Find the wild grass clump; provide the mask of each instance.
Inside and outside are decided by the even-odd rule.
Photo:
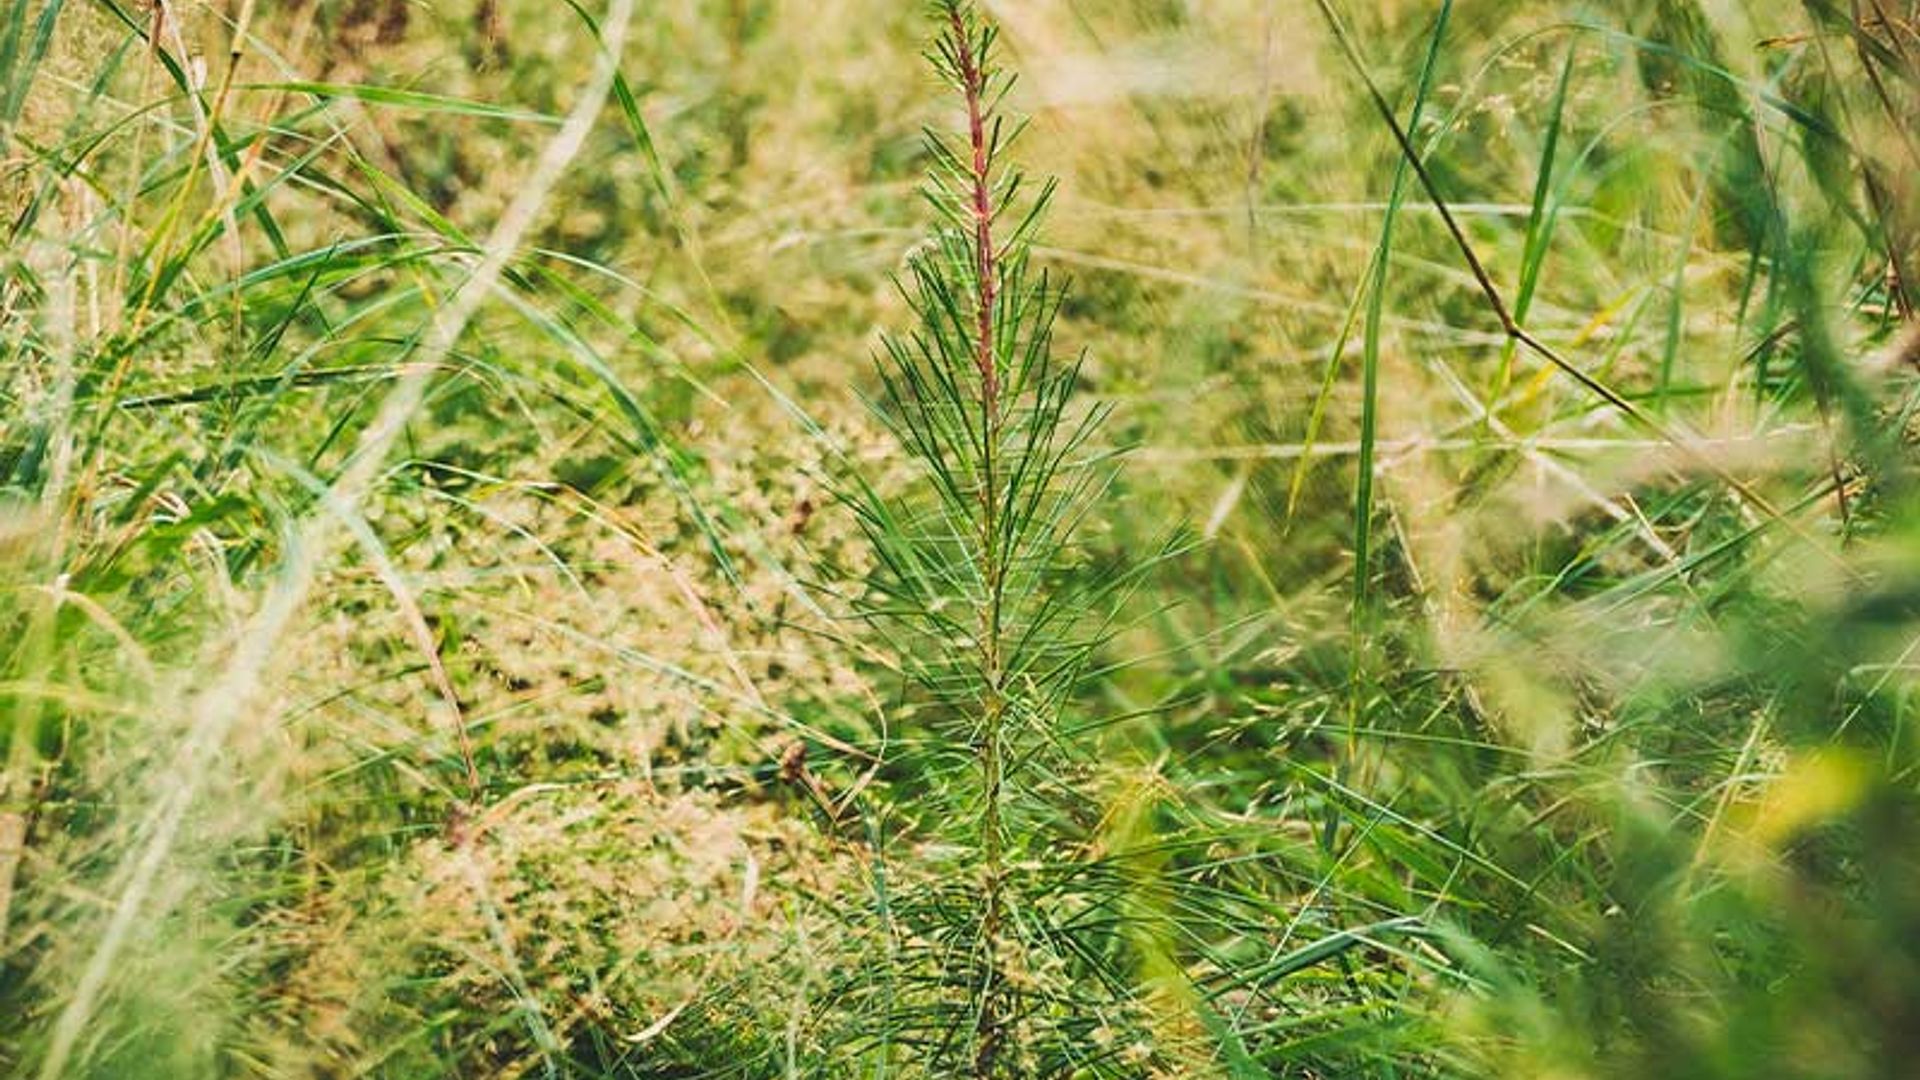
[[[1742,6],[1689,0],[1499,4],[1114,0],[539,5],[521,0],[295,2],[0,0],[0,1073],[30,1077],[1698,1077],[1899,1075],[1920,1031],[1920,815],[1913,702],[1920,250],[1920,7],[1908,0]]]

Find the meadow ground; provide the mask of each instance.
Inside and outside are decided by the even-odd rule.
[[[1912,450],[1920,398],[1920,7],[1912,0],[1433,0],[578,0],[0,0],[0,1074],[63,1077],[1902,1077],[1920,1057],[1920,510]]]

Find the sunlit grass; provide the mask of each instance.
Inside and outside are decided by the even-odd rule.
[[[931,510],[875,359],[917,324],[897,285],[939,221],[915,192],[932,167],[922,129],[965,135],[965,111],[920,55],[937,26],[920,5],[848,0],[817,4],[235,3],[0,0],[0,951],[0,1071],[25,1076],[1406,1076],[1882,1076],[1911,1056],[1920,984],[1910,456],[1920,264],[1920,10],[1909,0],[1851,5],[1254,3],[979,3],[1018,82],[1001,107],[1033,121],[1013,156],[1058,187],[1029,257],[1066,290],[1052,334],[1062,396],[1108,412],[1062,464],[1096,473],[1068,545],[999,580],[1010,604],[1124,580],[1025,650],[1074,662],[1027,686],[949,680],[944,636],[996,575],[962,544],[875,524],[966,520],[965,500]],[[977,706],[1004,691],[1035,709],[988,858]],[[904,550],[924,585],[898,606]],[[1164,538],[1184,524],[1199,541],[1162,560]]]

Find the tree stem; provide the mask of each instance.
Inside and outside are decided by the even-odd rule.
[[[1000,752],[1006,707],[1002,617],[1006,573],[999,542],[998,450],[1003,426],[1000,374],[995,345],[999,273],[993,235],[992,149],[988,139],[985,59],[975,51],[973,34],[958,4],[948,11],[962,90],[966,100],[971,161],[976,331],[974,358],[980,384],[982,426],[979,557],[984,595],[978,646],[985,693],[977,753],[983,786],[982,844],[984,871],[981,924],[984,971],[975,1022],[973,1076],[992,1077],[1002,1041],[1000,949],[1004,872],[1001,802],[1004,763]]]

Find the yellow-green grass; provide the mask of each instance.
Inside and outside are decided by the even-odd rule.
[[[915,997],[902,902],[962,910],[981,895],[948,812],[968,796],[939,704],[908,686],[920,647],[867,624],[876,555],[841,492],[910,492],[914,474],[874,401],[882,336],[913,325],[895,281],[931,231],[922,128],[952,132],[963,116],[920,55],[935,28],[921,5],[876,1],[238,3],[0,0],[0,760],[0,1072],[25,1076],[916,1076],[941,1058],[874,1011]],[[1126,576],[1182,521],[1198,539],[1142,579],[1058,710],[1078,816],[1012,838],[1018,868],[1053,884],[1027,925],[1096,954],[1017,974],[1029,1028],[1069,1033],[1080,1057],[1000,1055],[1004,1076],[1885,1076],[1912,1055],[1920,898],[1909,680],[1916,637],[1909,445],[1920,224],[1920,14],[1910,0],[1835,3],[993,0],[1026,172],[1059,184],[1032,259],[1070,285],[1055,336],[1083,401],[1112,407],[1088,453],[1120,452],[1079,537],[1085,573]]]

